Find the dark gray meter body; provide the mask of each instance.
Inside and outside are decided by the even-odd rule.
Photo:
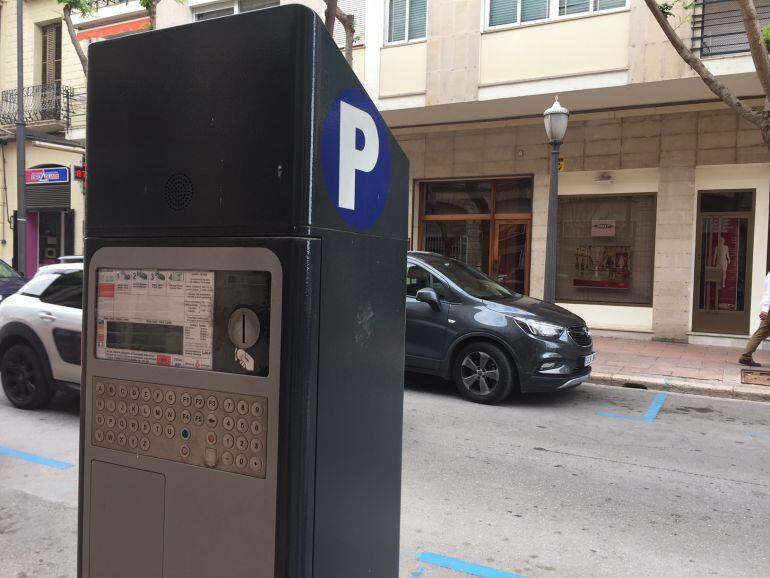
[[[103,42],[90,47],[88,122],[89,191],[86,203],[86,256],[78,573],[82,578],[299,577],[332,578],[397,577],[398,565],[404,346],[404,276],[406,244],[408,168],[406,158],[316,14],[296,4]]]

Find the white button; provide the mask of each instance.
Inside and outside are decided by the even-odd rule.
[[[250,444],[251,450],[251,451],[255,453],[259,453],[261,451],[263,446],[261,440],[260,440],[256,438],[252,439]]]
[[[145,435],[149,433],[151,428],[149,422],[145,421],[143,421],[140,426],[140,431]]]
[[[182,405],[186,407],[190,406],[190,405],[192,401],[192,397],[190,393],[186,392],[185,392],[181,394],[180,399]]]
[[[182,422],[186,424],[190,422],[191,418],[191,414],[189,410],[185,409],[184,411],[183,409],[180,415],[181,419]]]
[[[130,435],[128,439],[128,444],[130,448],[135,449],[138,445],[138,440],[136,436],[132,435]]]
[[[152,414],[154,419],[159,420],[163,417],[163,411],[161,407],[159,406],[154,406],[152,410]]]
[[[125,430],[125,429],[127,425],[126,419],[124,417],[120,417],[117,421],[118,428],[121,430]]]
[[[254,471],[258,471],[262,469],[262,462],[259,458],[255,457],[251,457],[253,458],[250,458],[249,463],[250,468]]]
[[[186,458],[189,456],[190,450],[189,452],[189,447],[184,444],[180,446],[179,452],[181,457]]]
[[[247,461],[246,457],[242,454],[238,454],[235,459],[236,464],[239,468],[243,468],[247,465]]]
[[[128,422],[128,426],[130,431],[135,432],[138,430],[139,425],[137,420],[133,418],[131,418]]]
[[[129,391],[129,395],[131,399],[136,400],[139,398],[139,390],[136,386],[132,386]]]
[[[115,419],[113,416],[109,415],[106,419],[106,424],[108,428],[113,428],[115,425]]]
[[[152,394],[149,388],[145,387],[146,388],[143,388],[141,392],[141,396],[142,400],[146,402],[150,401]]]
[[[222,453],[222,463],[226,466],[231,466],[233,463],[233,457],[231,453],[226,451]]]
[[[234,419],[230,416],[225,416],[222,423],[223,427],[228,431],[232,430],[235,424]]]
[[[97,425],[98,426],[102,426],[104,423],[104,416],[101,414],[96,414],[95,418],[95,422]]]
[[[227,448],[232,448],[234,444],[234,439],[232,435],[230,434],[224,434],[222,438],[223,445]]]
[[[206,417],[206,423],[207,427],[211,428],[215,428],[218,422],[218,420],[215,414],[211,413],[209,413]]]
[[[223,402],[223,406],[224,410],[228,413],[232,413],[234,411],[235,407],[235,402],[230,398],[226,398]]]
[[[97,411],[103,411],[105,406],[105,403],[103,399],[100,398],[96,400],[96,404],[95,404]]]
[[[244,400],[239,400],[237,406],[238,413],[242,415],[246,415],[249,411],[249,407],[248,403]]]
[[[102,430],[101,430],[96,429],[94,433],[94,437],[97,442],[102,442],[104,438],[104,434]]]
[[[217,441],[217,435],[215,432],[211,431],[207,433],[206,438],[207,444],[212,446],[216,445]]]
[[[140,412],[143,417],[147,418],[151,415],[151,410],[149,406],[147,405],[142,405],[140,409]]]
[[[165,395],[166,403],[170,405],[174,404],[176,400],[176,395],[174,391],[172,390],[168,390]]]
[[[111,444],[115,442],[115,436],[114,432],[110,431],[108,431],[105,436],[107,442]]]
[[[174,437],[175,433],[175,429],[173,425],[169,424],[165,426],[165,430],[164,432],[166,437],[170,439]]]
[[[176,415],[174,409],[170,407],[167,407],[165,411],[165,417],[167,421],[174,421]]]
[[[127,406],[126,402],[121,400],[122,401],[119,401],[117,405],[117,409],[118,413],[123,414],[125,414],[127,410]]]
[[[249,427],[249,426],[248,422],[244,419],[242,418],[238,420],[237,425],[237,429],[240,433],[244,433],[248,431]]]
[[[256,417],[260,417],[263,415],[264,411],[262,404],[258,402],[254,402],[251,406],[251,411],[252,415]]]
[[[152,424],[152,433],[157,437],[158,437],[163,433],[163,429],[160,423],[156,422]]]
[[[122,384],[118,386],[118,393],[119,397],[124,398],[128,395],[128,387],[124,384]]]
[[[262,423],[258,421],[253,421],[251,424],[251,430],[253,434],[258,435],[262,432]]]
[[[135,402],[131,402],[128,407],[128,410],[130,415],[134,416],[138,415],[139,411],[139,407],[137,403]]]
[[[125,446],[127,440],[126,436],[123,432],[119,432],[117,436],[117,441],[120,446]]]
[[[248,440],[244,437],[243,436],[239,436],[236,441],[236,446],[238,450],[242,451],[246,451],[246,450],[249,446]]]
[[[200,412],[196,412],[193,416],[193,423],[198,426],[199,426],[203,425],[204,419],[203,414]]]
[[[194,404],[195,408],[200,409],[201,409],[205,406],[205,401],[202,395],[196,395],[194,398]]]
[[[140,448],[144,451],[148,451],[150,447],[150,442],[148,438],[144,437],[140,440]]]
[[[115,401],[111,399],[109,399],[106,404],[107,410],[111,412],[114,412],[116,407]]]
[[[218,401],[216,397],[214,396],[209,396],[206,401],[207,407],[210,411],[213,411],[217,409],[218,405]]]
[[[163,391],[159,389],[155,389],[154,391],[153,389],[153,399],[156,403],[160,403],[162,402],[164,397],[163,392]]]
[[[216,465],[217,457],[216,450],[211,448],[205,449],[205,464],[210,467],[214,467]]]
[[[116,389],[114,384],[112,383],[108,383],[106,387],[107,394],[110,396],[114,396],[116,392]]]
[[[103,382],[97,380],[96,385],[96,392],[99,396],[103,394],[105,390],[105,386]]]

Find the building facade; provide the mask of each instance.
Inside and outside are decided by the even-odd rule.
[[[738,345],[757,327],[760,297],[769,260],[770,156],[756,129],[718,102],[671,48],[642,0],[339,0],[341,8],[357,17],[352,67],[402,143],[411,163],[410,248],[437,251],[470,263],[516,291],[538,297],[543,295],[545,240],[552,234],[558,241],[557,302],[583,316],[592,329],[630,337]],[[736,94],[759,106],[761,93],[734,0],[703,0],[690,14],[679,13],[677,31]],[[99,0],[96,15],[74,21],[81,45],[148,29],[149,20],[137,1]],[[573,112],[561,152],[558,223],[556,231],[546,229],[550,155],[541,115],[556,95]],[[163,0],[158,7],[157,27],[185,24],[276,5],[277,0]],[[46,26],[62,20],[53,0],[29,0],[25,64],[28,78],[46,85]],[[0,89],[15,88],[15,35],[0,32]],[[82,87],[82,73],[69,42],[61,43],[61,85]],[[84,124],[76,116],[57,135],[82,144]],[[14,3],[4,3],[0,20],[3,31],[12,32]],[[5,208],[13,210],[15,178],[6,178]],[[770,21],[770,0],[755,0],[762,21]],[[13,148],[6,145],[6,174],[14,175]],[[36,157],[33,143],[29,166],[46,165],[50,159]],[[323,0],[301,0],[322,15]],[[334,37],[342,46],[343,34],[337,30]]]

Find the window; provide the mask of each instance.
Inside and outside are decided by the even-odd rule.
[[[83,279],[83,273],[81,270],[61,275],[41,294],[40,299],[42,302],[67,307],[82,309]]]
[[[42,67],[42,84],[52,84],[61,82],[62,42],[62,27],[61,22],[41,27],[42,41],[42,57],[41,61]]]
[[[559,301],[616,304],[652,305],[653,272],[655,245],[655,197],[651,194],[635,195],[597,195],[581,197],[559,197],[558,202],[558,241],[556,294]]]
[[[488,7],[487,26],[494,27],[537,21],[557,17],[556,10],[556,0],[552,4],[552,0],[488,0]],[[558,16],[565,16],[626,7],[626,0],[558,0]]]
[[[195,21],[202,21],[211,19],[260,9],[279,5],[279,0],[239,0],[236,2],[229,2],[210,5],[195,11],[194,16]]]
[[[387,20],[387,43],[393,43],[406,42],[426,38],[427,6],[427,0],[389,0]]]
[[[421,267],[407,262],[406,289],[406,296],[416,297],[418,291],[425,288],[433,288],[440,300],[446,301],[450,293],[445,283],[435,277],[430,273]]]
[[[365,12],[366,4],[365,0],[338,0],[338,7],[346,14],[354,16],[354,34],[353,45],[363,44],[365,40],[364,36],[365,26]],[[344,47],[345,43],[345,33],[343,28],[338,20],[335,24],[333,37],[338,46]]]

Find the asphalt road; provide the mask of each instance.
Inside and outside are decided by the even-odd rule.
[[[408,376],[405,406],[401,578],[509,578],[513,576],[766,576],[770,567],[770,404],[584,385],[565,394],[531,396],[492,408],[464,402],[438,380]],[[51,408],[33,413],[16,411],[0,395],[0,577],[75,577],[77,478],[77,401],[58,398]],[[32,461],[36,456],[62,463]]]

